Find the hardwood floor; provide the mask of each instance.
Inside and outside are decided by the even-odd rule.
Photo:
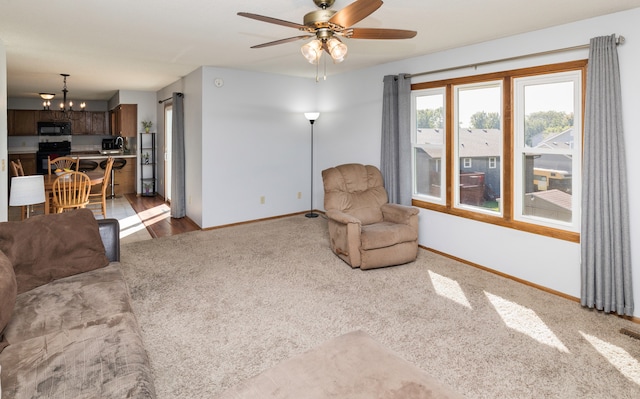
[[[192,231],[196,231],[201,229],[196,224],[187,217],[176,219],[170,217],[170,208],[169,204],[165,202],[163,197],[159,196],[151,197],[138,196],[135,194],[125,194],[126,198],[140,218],[152,237],[156,238],[180,234]]]

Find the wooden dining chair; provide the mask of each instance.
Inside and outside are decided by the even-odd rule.
[[[12,177],[16,177],[25,176],[24,170],[20,159],[15,160],[17,161],[10,161],[12,173]],[[21,220],[23,220],[27,217],[28,207],[24,206],[21,206]]]
[[[57,169],[71,169],[75,171],[79,171],[79,158],[70,157],[62,156],[64,157],[59,157],[52,159],[48,156],[48,174],[51,175]]]
[[[12,169],[13,175],[15,177],[23,176],[25,175],[23,167],[20,159],[15,160],[17,161],[10,161]]]
[[[85,208],[89,201],[89,196],[91,188],[91,180],[87,175],[81,172],[72,171],[62,174],[54,181],[52,189],[53,197],[53,206],[56,213],[61,213],[66,210],[82,208]]]
[[[110,157],[107,160],[104,171],[104,178],[101,184],[100,191],[90,193],[88,207],[92,208],[95,213],[99,213],[98,208],[101,211],[103,218],[107,219],[106,211],[106,207],[107,189],[109,186],[111,176],[111,172],[114,161],[114,158]]]

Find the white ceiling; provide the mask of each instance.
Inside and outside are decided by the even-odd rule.
[[[54,0],[0,0],[0,36],[7,53],[8,97],[37,97],[37,92],[53,92],[61,95],[63,73],[71,74],[67,82],[71,99],[107,100],[118,90],[157,91],[203,65],[315,78],[315,67],[305,61],[299,51],[303,40],[259,49],[249,49],[252,45],[300,35],[298,30],[236,16],[239,11],[254,13],[302,24],[304,14],[317,9],[312,0],[187,0],[122,0],[100,1]],[[327,66],[329,75],[494,39],[638,7],[640,0],[387,0],[381,8],[354,26],[417,30],[418,36],[407,40],[345,40],[349,48],[348,58],[341,64]],[[333,9],[338,10],[350,4],[353,0],[336,0]]]

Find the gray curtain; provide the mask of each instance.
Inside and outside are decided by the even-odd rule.
[[[581,276],[582,280],[581,305],[623,315],[633,315],[633,303],[630,248],[629,217],[625,155],[621,109],[621,91],[618,60],[615,35],[591,38],[588,64],[585,113],[581,237]]]
[[[382,142],[381,147],[381,171],[389,198],[389,202],[404,205],[411,205],[412,193],[410,120],[411,88],[411,81],[404,73],[396,76],[392,75],[385,76],[383,82]]]
[[[183,94],[174,92],[172,96],[172,157],[171,162],[172,166],[171,179],[171,217],[176,218],[181,218],[186,216],[185,185],[185,150],[184,127],[184,117]]]

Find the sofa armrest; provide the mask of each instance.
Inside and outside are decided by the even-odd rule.
[[[411,219],[414,215],[418,215],[419,211],[418,209],[414,207],[395,204],[388,203],[381,206],[381,210],[383,214],[383,218],[385,221],[402,224],[411,224]]]
[[[107,258],[112,262],[116,261],[116,262],[120,261],[120,250],[119,227],[119,223],[117,219],[101,219],[97,220],[101,237],[106,251]]]

